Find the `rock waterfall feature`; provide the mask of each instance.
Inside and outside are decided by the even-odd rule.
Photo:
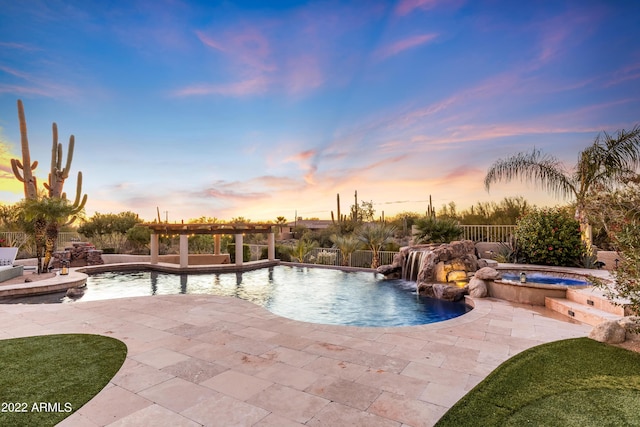
[[[410,281],[416,281],[418,293],[425,296],[452,301],[461,300],[468,291],[468,283],[470,278],[479,267],[476,255],[474,242],[469,240],[457,241],[446,244],[427,244],[403,247],[395,257],[392,264],[378,267],[377,271],[389,278],[398,278]]]

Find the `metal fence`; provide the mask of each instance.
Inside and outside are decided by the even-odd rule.
[[[32,244],[27,233],[21,232],[0,232],[0,239],[4,240],[3,245],[22,248],[27,251],[29,250],[28,246]],[[57,246],[57,250],[62,250],[66,247],[69,247],[74,242],[78,242],[82,240],[81,235],[76,232],[60,232],[58,236]],[[35,252],[34,248],[33,252]]]
[[[516,226],[514,225],[459,225],[463,230],[463,240],[471,240],[475,242],[509,242],[514,233]]]
[[[306,259],[305,261],[310,263],[326,265],[331,265],[340,266],[342,263],[342,254],[340,250],[335,248],[314,248]],[[349,266],[353,267],[370,268],[373,261],[373,252],[369,250],[359,250],[350,255],[350,259]],[[391,264],[393,260],[393,257],[399,252],[391,251],[378,251],[379,265]]]

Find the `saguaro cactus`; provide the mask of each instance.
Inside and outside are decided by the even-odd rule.
[[[72,134],[69,141],[67,161],[64,167],[62,167],[63,147],[61,143],[58,143],[58,134],[57,125],[54,121],[52,125],[52,133],[53,137],[50,172],[48,178],[48,182],[43,185],[49,192],[49,197],[61,197],[64,181],[68,178],[74,150],[75,140]]]
[[[22,100],[18,100],[17,103],[21,140],[22,162],[17,159],[11,159],[11,166],[14,174],[17,179],[24,184],[24,190],[25,198],[29,199],[33,199],[37,198],[37,181],[33,173],[39,163],[37,161],[31,162],[30,156],[26,122]]]
[[[21,136],[22,162],[17,159],[11,159],[12,169],[16,178],[24,184],[25,199],[41,205],[31,208],[36,214],[34,218],[35,224],[46,230],[45,260],[44,269],[48,268],[48,263],[55,248],[59,227],[70,217],[69,224],[75,220],[75,215],[82,211],[87,201],[87,195],[82,196],[82,172],[78,172],[76,195],[73,204],[68,205],[66,195],[63,191],[64,181],[68,178],[74,150],[74,136],[70,135],[67,160],[63,168],[63,147],[58,142],[58,132],[56,123],[52,124],[53,139],[52,150],[51,167],[48,179],[44,186],[48,193],[48,197],[39,199],[36,178],[33,174],[38,162],[31,163],[24,110],[22,100],[17,100]],[[36,237],[36,250],[40,260],[42,249],[43,239],[37,238],[43,233],[41,229]],[[44,209],[45,207],[59,205],[59,209]],[[39,264],[38,273],[42,270]],[[39,213],[38,208],[43,208]]]

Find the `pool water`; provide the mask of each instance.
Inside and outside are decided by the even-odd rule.
[[[591,285],[588,281],[573,278],[557,277],[539,273],[527,273],[527,278],[526,283],[550,284],[554,285],[577,286],[587,286]],[[502,275],[502,280],[520,283],[520,274],[504,273]]]
[[[457,317],[469,311],[471,307],[461,302],[457,303],[417,296],[415,283],[398,280],[385,280],[381,275],[371,272],[347,272],[338,270],[301,267],[277,266],[240,273],[227,273],[182,275],[153,272],[112,272],[90,275],[87,281],[87,288],[80,301],[98,300],[147,295],[184,294],[208,294],[237,297],[264,307],[272,313],[288,318],[313,323],[361,326],[403,326],[433,323]],[[64,297],[62,302],[73,302],[69,298]]]

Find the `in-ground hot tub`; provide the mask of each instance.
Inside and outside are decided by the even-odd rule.
[[[517,303],[545,306],[545,297],[565,298],[567,289],[578,289],[593,286],[588,278],[588,274],[582,274],[556,267],[551,267],[527,265],[520,266],[498,267],[497,269],[504,278],[486,282],[489,296]],[[522,283],[520,279],[521,272],[526,274],[526,282]]]

